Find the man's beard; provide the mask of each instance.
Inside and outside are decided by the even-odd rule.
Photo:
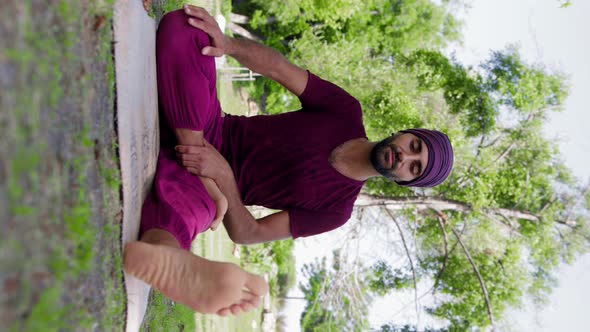
[[[394,135],[379,142],[375,145],[371,151],[371,162],[376,171],[385,177],[390,178],[388,179],[396,180],[396,176],[393,174],[392,170],[396,169],[398,164],[399,159],[396,156],[394,163],[391,168],[385,167],[381,160],[383,155],[384,150],[387,148],[391,148],[391,152],[395,154],[395,145],[392,143],[396,136]]]

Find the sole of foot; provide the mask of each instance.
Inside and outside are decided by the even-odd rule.
[[[261,297],[268,292],[268,286],[263,278],[243,270],[235,264],[211,261],[197,256],[186,250],[140,242],[133,242],[126,245],[124,253],[124,267],[125,271],[146,282],[172,300],[185,305],[198,312],[208,314],[216,313],[223,316],[251,310],[260,305]]]

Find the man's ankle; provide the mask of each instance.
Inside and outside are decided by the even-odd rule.
[[[164,230],[158,229],[151,229],[144,233],[141,238],[140,241],[151,244],[158,245],[163,245],[172,247],[176,248],[180,248],[180,245],[177,239],[170,233]]]

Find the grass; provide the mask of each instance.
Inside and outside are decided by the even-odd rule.
[[[112,54],[112,17],[114,0],[52,0],[40,3],[27,0],[7,4],[0,14],[0,73],[10,73],[1,79],[0,114],[0,207],[0,241],[1,285],[4,291],[3,300],[0,304],[0,331],[50,331],[123,330],[126,298],[122,283],[120,175],[114,118],[115,78]],[[235,318],[196,315],[190,310],[154,293],[143,329],[155,331],[254,331],[253,323],[260,325],[261,309]],[[223,229],[204,234],[195,243],[194,252],[207,258],[240,264],[240,260],[232,255],[234,246]],[[219,82],[220,98],[224,109],[233,113],[248,108],[233,89],[231,82]],[[192,1],[216,13],[229,13],[231,2],[226,0],[221,4],[217,1]],[[156,1],[154,16],[179,7],[181,1]],[[251,263],[248,268],[255,273],[263,270]]]
[[[89,330],[98,325],[119,331],[123,325],[125,298],[122,286],[120,246],[120,228],[115,215],[120,209],[118,171],[113,123],[114,79],[111,55],[111,32],[109,24],[95,25],[98,19],[109,23],[113,1],[89,1],[57,0],[40,3],[29,1],[12,2],[3,7],[0,30],[3,40],[0,44],[0,70],[4,73],[0,109],[0,204],[3,208],[0,217],[0,261],[3,272],[0,277],[5,292],[0,306],[3,318],[0,324],[0,330],[29,331]]]

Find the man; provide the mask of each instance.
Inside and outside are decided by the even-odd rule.
[[[449,175],[453,162],[453,151],[447,136],[439,132],[423,129],[405,130],[377,143],[368,140],[363,126],[361,106],[358,101],[340,88],[290,63],[276,51],[258,43],[225,37],[214,20],[203,8],[187,6],[183,10],[167,14],[159,25],[157,44],[158,86],[162,115],[162,143],[154,189],[144,204],[142,219],[141,241],[127,245],[125,252],[125,269],[161,290],[165,295],[198,311],[226,315],[249,310],[258,305],[267,286],[261,279],[232,265],[204,260],[186,251],[194,237],[208,228],[214,229],[215,205],[198,177],[211,178],[227,200],[228,208],[223,222],[232,240],[238,243],[249,244],[318,234],[342,226],[350,217],[355,199],[368,178],[385,175],[401,185],[416,186],[433,186],[442,183]],[[242,117],[228,115],[222,118],[215,88],[215,69],[210,56],[230,55],[250,69],[276,81],[300,98],[303,107],[299,111],[270,116]],[[244,205],[261,205],[281,211],[256,221]]]

